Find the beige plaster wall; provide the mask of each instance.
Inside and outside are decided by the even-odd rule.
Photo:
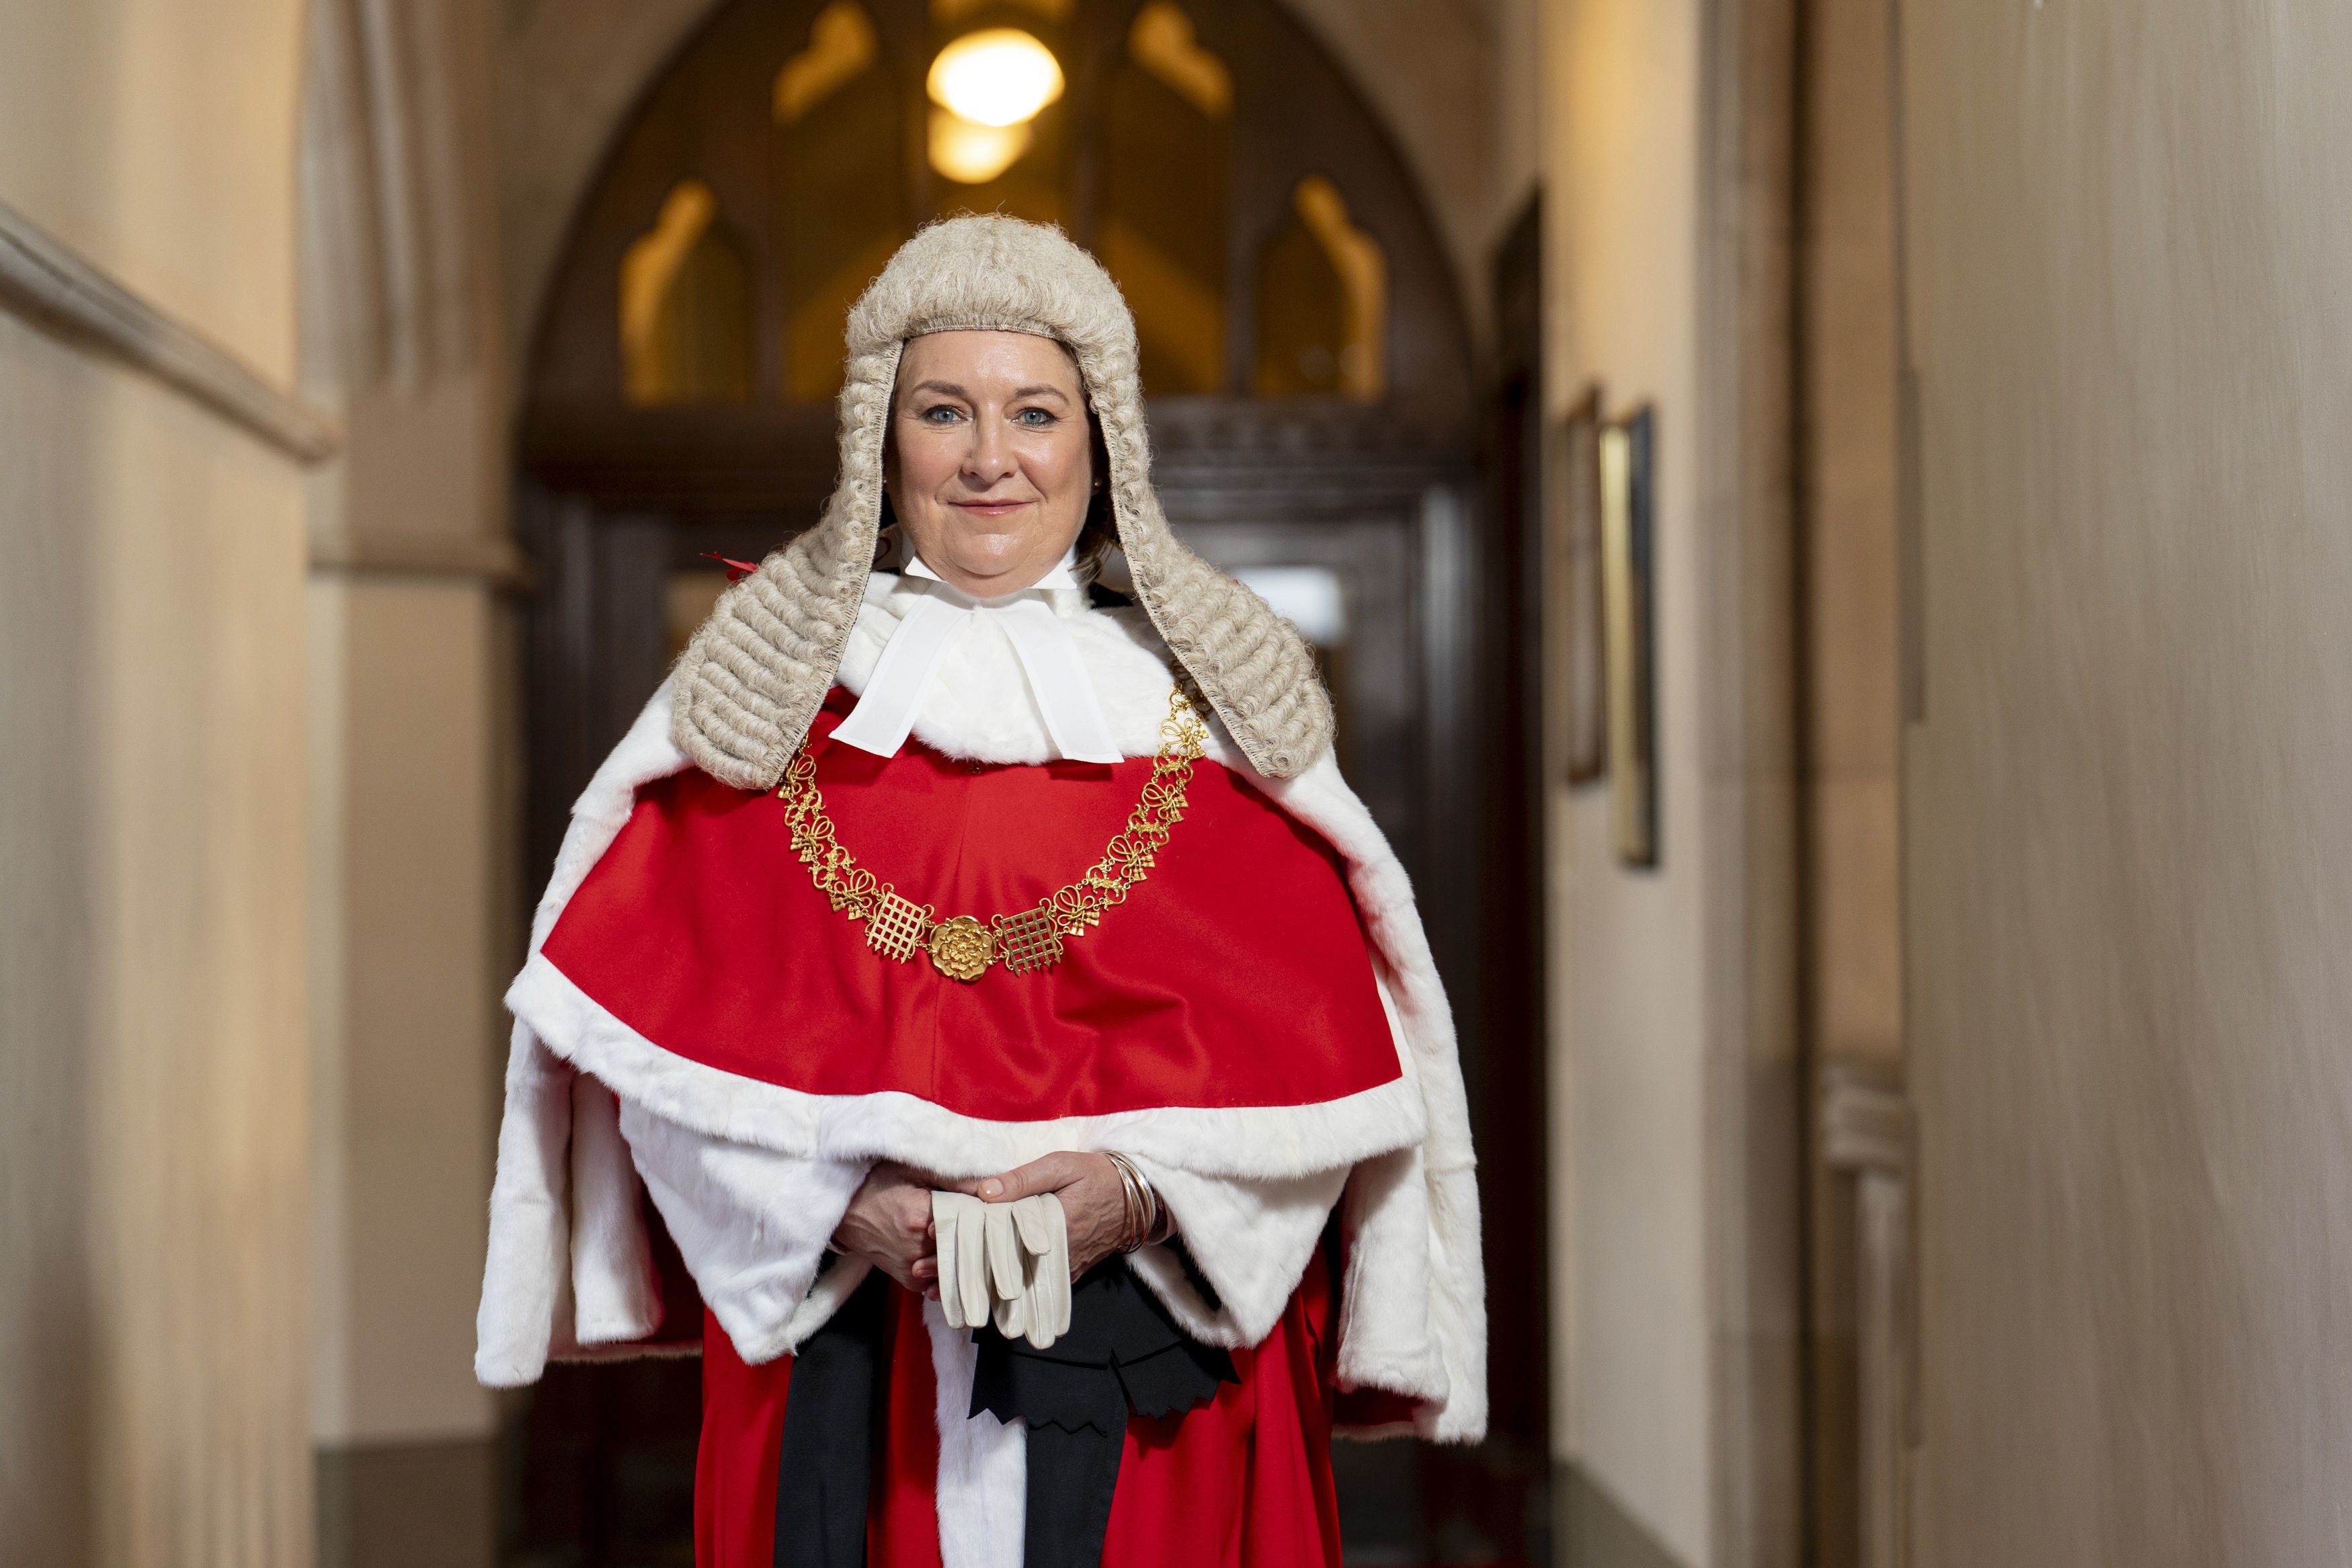
[[[0,1549],[7,1563],[277,1563],[306,1559],[309,1478],[304,1412],[306,1071],[302,1051],[299,487],[282,463],[166,391],[84,359],[0,316],[0,426],[10,433],[0,476]]]
[[[308,1084],[304,1048],[301,477],[287,459],[174,392],[0,314],[0,1562],[265,1565],[309,1561],[305,1246]],[[0,26],[0,197],[275,377],[291,367],[293,132],[299,26],[291,4],[57,4],[13,5]]]
[[[2352,221],[2341,151],[2352,142],[2352,11],[2333,0],[2016,5],[1910,0],[1903,14],[1911,327],[1922,391],[1925,712],[1905,755],[1911,1080],[1922,1126],[1924,1442],[1916,1454],[1915,1562],[1938,1565],[2317,1563],[2352,1561]]]
[[[1543,50],[1549,345],[1547,392],[1559,409],[1599,379],[1613,413],[1647,399],[1658,405],[1657,649],[1662,866],[1630,870],[1614,859],[1605,787],[1556,793],[1551,816],[1556,1449],[1685,1563],[1710,1562],[1710,1315],[1707,1270],[1705,924],[1712,864],[1705,835],[1706,581],[1698,496],[1702,16],[1697,0],[1564,0],[1548,10]]]
[[[301,48],[299,0],[14,0],[0,16],[0,197],[166,311],[205,333],[280,383],[291,379],[294,359],[293,152]]]
[[[313,773],[312,1005],[317,1136],[315,1437],[324,1447],[481,1437],[492,1428],[491,1401],[470,1373],[494,1128],[499,994],[511,933],[501,918],[510,847],[496,728],[506,646],[492,598],[473,584],[320,574],[309,589]]]

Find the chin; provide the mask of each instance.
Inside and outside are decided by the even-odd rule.
[[[968,540],[954,554],[960,570],[976,577],[993,577],[1016,570],[1027,553],[1027,541],[1007,536],[990,536],[982,538]]]

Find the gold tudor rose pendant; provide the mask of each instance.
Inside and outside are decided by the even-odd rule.
[[[969,984],[999,962],[1015,975],[1049,971],[1065,956],[1065,938],[1083,935],[1145,878],[1175,824],[1182,819],[1192,764],[1203,755],[1207,732],[1181,680],[1173,692],[1152,774],[1126,825],[1085,875],[1027,909],[984,922],[969,915],[937,920],[932,905],[915,904],[863,869],[840,843],[814,781],[816,767],[805,743],[795,755],[778,790],[795,852],[834,909],[866,925],[867,946],[886,959],[907,963],[921,949],[942,975]]]
[[[957,915],[934,926],[927,949],[935,967],[950,977],[967,982],[977,979],[995,959],[994,942],[989,929],[971,915]]]

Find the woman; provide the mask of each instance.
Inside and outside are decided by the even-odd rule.
[[[1449,1017],[1402,871],[1331,759],[1329,704],[1296,632],[1172,539],[1150,484],[1132,319],[1108,275],[1056,231],[996,216],[935,224],[904,246],[850,315],[838,487],[821,521],[732,588],[578,805],[509,1003],[516,1016],[477,1370],[493,1386],[533,1381],[549,1357],[628,1354],[698,1333],[706,1371],[697,1544],[704,1566],[1339,1563],[1327,1446],[1334,1428],[1476,1440],[1485,1422],[1483,1291],[1469,1136]],[[666,1321],[641,1193],[672,1237],[705,1308],[701,1324]],[[1115,535],[1141,608],[1094,609],[1083,581]],[[889,525],[908,558],[902,574],[869,570]]]

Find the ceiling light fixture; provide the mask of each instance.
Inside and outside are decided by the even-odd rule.
[[[1002,128],[1024,124],[1061,96],[1065,87],[1063,72],[1052,53],[1034,37],[1018,28],[1002,27],[977,31],[957,39],[941,50],[929,70],[927,85],[931,99],[974,125]]]

